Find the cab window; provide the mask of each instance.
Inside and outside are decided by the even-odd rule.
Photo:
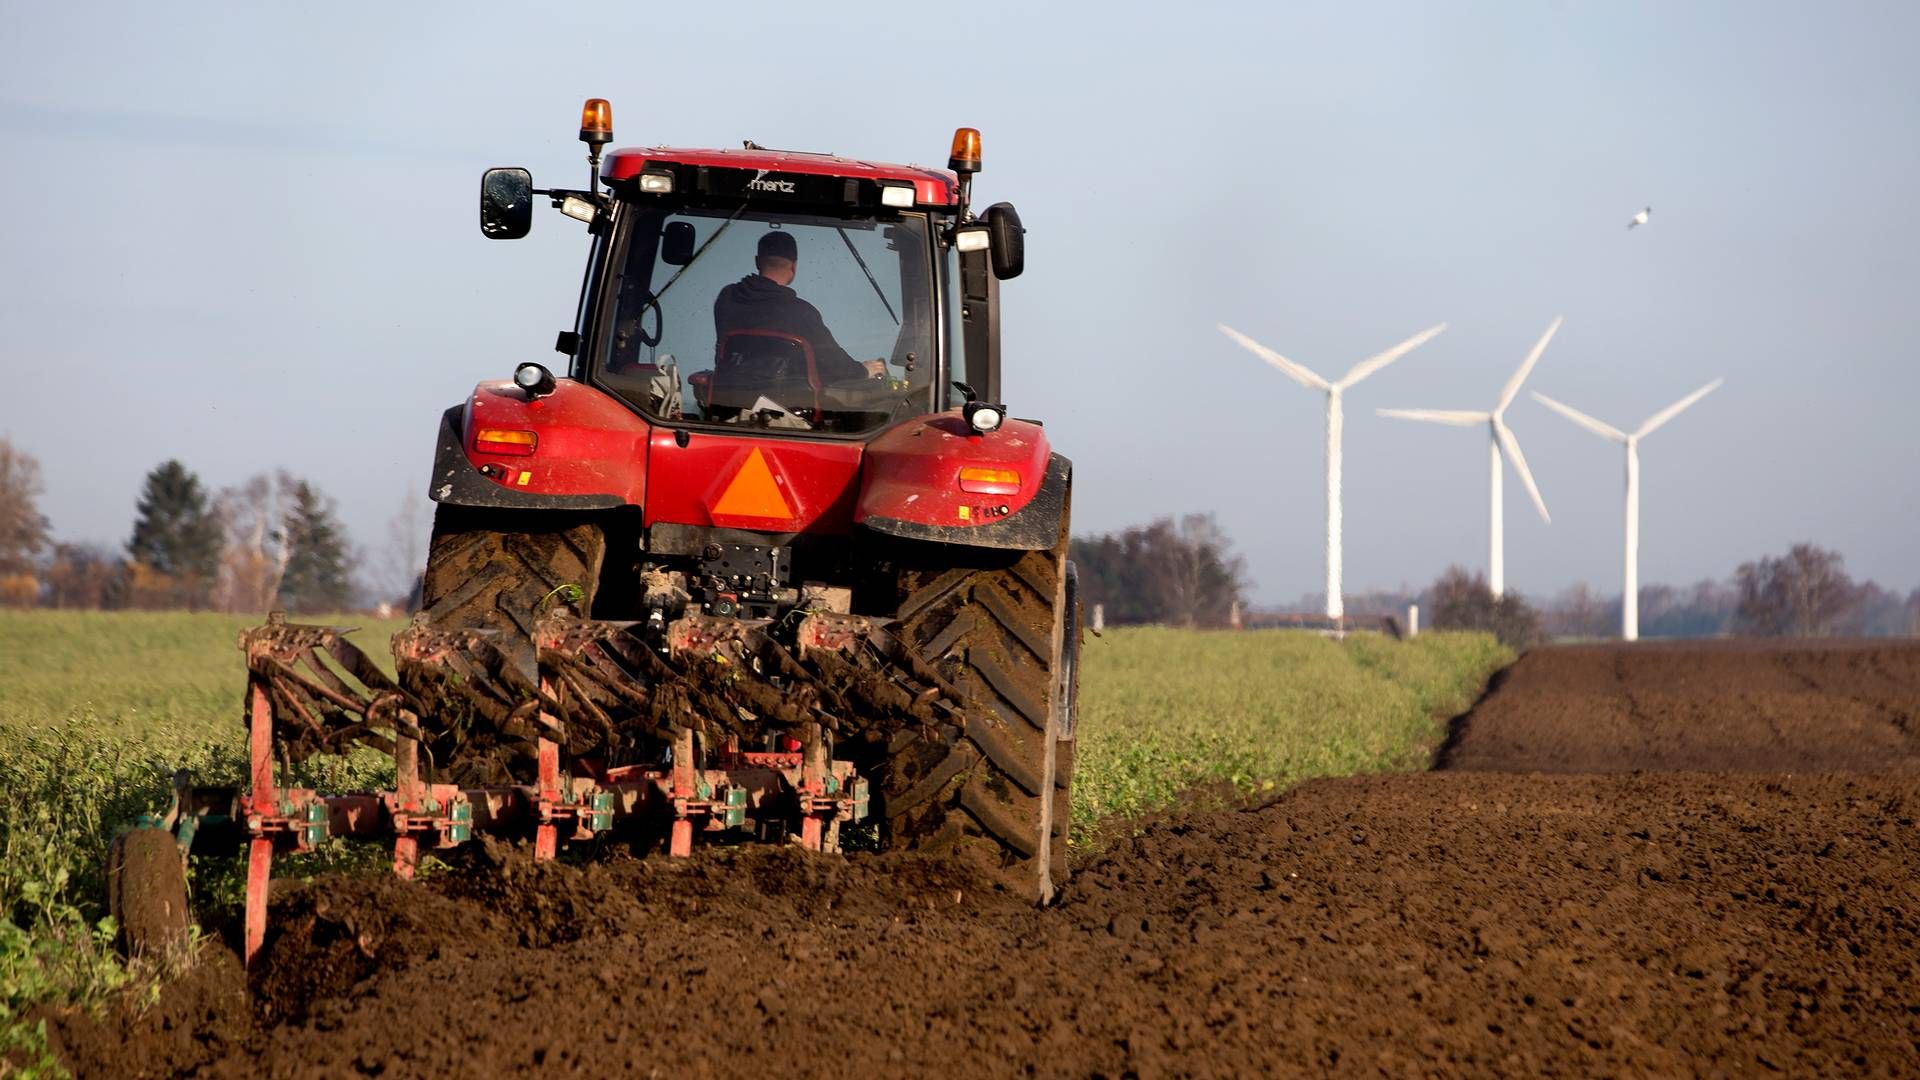
[[[649,207],[635,213],[615,288],[615,312],[594,373],[598,383],[660,420],[845,434],[869,431],[929,406],[936,351],[930,242],[925,216],[905,214],[883,221],[799,214]]]

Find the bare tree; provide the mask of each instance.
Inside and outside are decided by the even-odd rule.
[[[0,437],[0,577],[32,576],[38,555],[49,543],[49,522],[38,510],[38,497],[44,492],[39,461],[33,456],[16,448],[6,439]]]
[[[216,511],[225,539],[215,603],[221,610],[234,613],[260,613],[272,608],[290,553],[284,541],[283,526],[296,482],[284,469],[276,474],[258,474],[240,485],[223,489],[216,500]]]
[[[1845,572],[1841,555],[1805,542],[1793,546],[1783,557],[1767,557],[1740,565],[1735,577],[1740,594],[1737,623],[1747,633],[1762,636],[1822,637],[1832,635],[1844,617],[1860,602],[1862,591]]]
[[[1888,590],[1870,580],[1857,585],[1856,601],[1835,625],[1835,632],[1843,636],[1864,637],[1903,636],[1909,633],[1909,615],[1906,598]]]
[[[1517,592],[1509,591],[1496,598],[1483,575],[1473,574],[1456,565],[1449,568],[1428,590],[1425,605],[1432,613],[1432,626],[1438,630],[1476,630],[1492,633],[1512,649],[1525,649],[1543,641],[1538,615]]]
[[[415,488],[409,486],[397,510],[387,525],[387,539],[378,556],[379,587],[384,600],[406,607],[412,604],[424,565],[430,524],[426,503]]]
[[[48,606],[66,609],[100,609],[114,606],[125,570],[122,560],[115,552],[101,545],[61,543],[55,546],[46,573]]]
[[[1244,560],[1232,553],[1230,542],[1211,515],[1201,514],[1180,519],[1164,518],[1116,533],[1073,540],[1072,555],[1079,569],[1082,602],[1088,607],[1103,605],[1107,621],[1117,624],[1156,622],[1187,626],[1228,626],[1233,608],[1245,590]]]
[[[1618,605],[1596,595],[1588,584],[1581,582],[1566,589],[1555,598],[1543,613],[1543,625],[1547,633],[1556,638],[1597,638],[1611,635],[1618,623]]]
[[[1155,572],[1152,576],[1163,621],[1182,626],[1225,625],[1237,596],[1230,580],[1238,576],[1238,560],[1226,555],[1229,543],[1211,515],[1195,514],[1156,522],[1147,529],[1148,542]]]

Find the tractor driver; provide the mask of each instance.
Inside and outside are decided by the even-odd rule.
[[[885,376],[885,363],[881,360],[858,361],[838,345],[815,306],[799,297],[791,285],[797,273],[797,241],[791,232],[770,230],[759,239],[755,261],[756,271],[721,289],[714,304],[716,335],[722,341],[730,331],[748,329],[769,330],[802,338],[812,348],[821,382],[830,383]]]

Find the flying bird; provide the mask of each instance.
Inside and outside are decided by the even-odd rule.
[[[1647,224],[1650,218],[1651,207],[1649,206],[1644,208],[1633,216],[1626,227],[1630,230],[1635,227]]]

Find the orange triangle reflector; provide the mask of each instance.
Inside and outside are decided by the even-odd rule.
[[[755,446],[712,508],[712,514],[763,518],[791,519],[793,513],[782,493],[760,449]]]

